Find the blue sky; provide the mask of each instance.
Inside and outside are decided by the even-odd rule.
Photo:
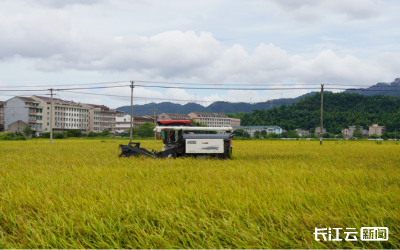
[[[291,84],[315,84],[320,83],[358,85],[371,85],[377,82],[389,82],[400,76],[400,1],[381,0],[250,0],[246,1],[226,0],[201,1],[107,0],[0,0],[0,87],[45,85],[52,84],[70,84],[130,80],[140,80],[224,84],[236,84],[242,87],[257,84],[268,84],[276,86]],[[304,93],[308,90],[284,91],[257,91],[160,89],[137,87],[134,94],[139,97],[167,99],[203,100],[207,105],[215,100],[255,102],[284,97],[295,97]],[[59,97],[83,102],[103,103],[113,108],[130,103],[128,99],[62,92]],[[120,95],[129,95],[129,89],[118,88],[86,92]],[[16,93],[4,92],[0,94],[0,100],[6,100]],[[134,103],[144,103],[150,100],[136,98]]]

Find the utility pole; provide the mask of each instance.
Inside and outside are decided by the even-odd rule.
[[[395,130],[395,142],[396,140],[396,128]]]
[[[130,143],[132,143],[132,134],[133,118],[133,95],[134,83],[135,82],[131,81],[131,108],[130,123]]]
[[[321,117],[320,124],[321,122],[320,127],[321,131],[319,132],[321,132],[320,137],[320,145],[322,145],[323,131],[323,90],[324,84],[321,84]]]
[[[150,111],[154,111],[154,125],[156,129],[156,111],[159,109],[152,108],[154,109],[150,109]],[[156,135],[157,131],[155,129],[155,143],[156,141]]]
[[[53,138],[53,126],[52,128],[53,119],[52,121],[53,115],[53,93],[54,89],[52,87],[50,90],[51,99],[50,100],[51,107],[50,112],[50,144],[52,144]]]

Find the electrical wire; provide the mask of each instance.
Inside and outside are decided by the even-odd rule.
[[[111,88],[126,87],[131,85],[121,85],[119,86],[112,86],[96,87],[79,88],[72,88],[58,89],[54,89],[54,91],[70,90],[81,89],[102,89]],[[0,90],[1,91],[5,92],[22,91],[27,91],[31,92],[40,91],[47,91],[50,89],[42,90],[29,90],[23,89],[25,90]]]
[[[345,84],[323,83],[283,83],[285,84],[279,83],[273,83],[265,84],[267,83],[254,84],[220,83],[202,83],[176,82],[156,81],[136,80],[132,80],[133,82],[138,83],[161,84],[187,85],[222,86],[236,86],[240,85],[251,86],[292,86],[290,85],[307,86],[317,85],[319,86],[322,84],[332,86],[340,86],[361,87],[376,87],[373,85],[357,85]],[[1,88],[13,88],[22,87],[26,88],[27,87],[31,88],[50,87],[65,86],[69,86],[74,85],[74,86],[97,85],[106,84],[123,83],[127,83],[132,81],[126,80],[124,81],[98,82],[96,83],[82,83],[74,84],[76,83],[66,84],[57,84],[47,85],[25,86],[4,86]],[[377,86],[380,87],[397,87],[395,86]]]
[[[194,100],[174,99],[166,98],[157,98],[145,97],[133,96],[134,99],[141,99],[158,100],[173,101],[177,101],[197,103],[207,103],[211,102],[214,103],[215,101],[214,102],[210,101]],[[72,91],[61,91],[64,93],[73,93],[84,94],[102,96],[116,97],[123,98],[132,98],[129,96],[116,95],[106,94],[100,94],[84,92]],[[269,101],[255,103],[260,105],[264,104],[265,105],[286,104],[290,105],[292,104],[296,104],[296,103],[301,100],[297,100],[292,102],[277,102],[273,100],[267,100]],[[221,101],[217,101],[215,102],[234,103],[243,103],[254,104],[254,103],[248,102],[239,102]],[[396,102],[400,102],[400,100],[396,100],[388,101],[387,102],[386,100],[381,102],[389,103]],[[340,102],[342,103],[353,104],[351,103],[358,102],[358,100],[355,100],[351,102]],[[302,102],[302,104],[315,104],[315,102]],[[325,105],[331,104],[325,100],[324,104],[327,104]]]
[[[319,87],[307,88],[211,88],[191,87],[186,87],[166,86],[157,86],[137,85],[133,85],[135,86],[151,88],[164,88],[171,89],[169,88],[178,89],[195,89],[199,90],[203,89],[208,90],[311,90],[320,89]],[[325,88],[324,86],[324,90],[342,90],[363,91],[400,91],[400,90],[376,90],[358,89],[338,88]]]
[[[159,98],[141,97],[135,96],[132,98],[136,99],[142,99],[159,100],[174,101],[193,102],[197,102],[208,103],[213,101],[192,100],[177,99],[163,98]],[[116,97],[127,98],[131,98],[130,96],[113,95],[107,94],[98,94],[85,92],[69,91],[61,91],[64,93],[74,93],[83,94],[94,95],[103,96]],[[248,103],[246,102],[236,102],[222,101],[218,101],[216,102],[235,103]],[[280,104],[291,104],[296,103],[294,102],[292,103],[279,103]],[[278,103],[268,103],[273,105]],[[267,101],[264,103],[270,102],[272,101]]]
[[[74,85],[72,86],[89,85],[95,85],[108,84],[121,83],[125,83],[130,81],[115,81],[113,82],[107,82],[91,83],[73,84],[74,83],[68,84],[63,84],[59,85],[55,84],[49,85],[45,85],[27,86],[1,86],[1,88],[16,88],[21,87],[28,88],[45,87],[50,87],[65,86],[69,86]]]
[[[354,85],[342,84],[322,83],[315,84],[309,83],[283,83],[285,84],[280,83],[270,84],[261,83],[259,84],[243,84],[246,86],[272,86],[297,85],[301,86],[316,85],[321,86],[321,84],[332,86],[342,86],[361,87],[372,87],[375,85]],[[219,84],[213,83],[208,84],[206,83],[187,83],[171,82],[143,81],[133,81],[134,83],[138,82],[156,84],[167,84],[188,85],[219,85],[232,86],[236,86],[240,84],[227,83],[223,83]],[[395,86],[378,86],[381,87],[397,87]]]

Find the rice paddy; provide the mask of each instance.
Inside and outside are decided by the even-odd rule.
[[[234,141],[233,160],[191,159],[118,158],[118,144],[128,142],[119,140],[56,140],[50,146],[48,140],[0,141],[0,248],[400,248],[400,145],[393,142],[330,141],[321,146],[315,141]],[[389,227],[389,241],[361,241],[358,232],[356,241],[344,241],[345,236],[341,230],[342,241],[314,241],[314,228],[356,228],[359,233],[361,227],[375,227]],[[142,141],[142,147],[161,151],[161,142]]]

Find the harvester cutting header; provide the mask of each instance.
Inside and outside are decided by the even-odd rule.
[[[133,156],[137,157],[143,155],[154,158],[188,157],[203,158],[213,157],[223,159],[231,158],[232,152],[232,137],[235,135],[229,134],[233,131],[233,127],[200,127],[192,126],[191,121],[182,121],[177,120],[173,121],[161,121],[157,122],[158,126],[153,130],[160,134],[164,144],[161,153],[154,150],[150,151],[140,147],[140,143],[136,142],[129,143],[128,145],[120,145],[121,150],[120,157],[124,156],[127,157]],[[205,131],[215,131],[228,133],[226,134],[199,134]]]

